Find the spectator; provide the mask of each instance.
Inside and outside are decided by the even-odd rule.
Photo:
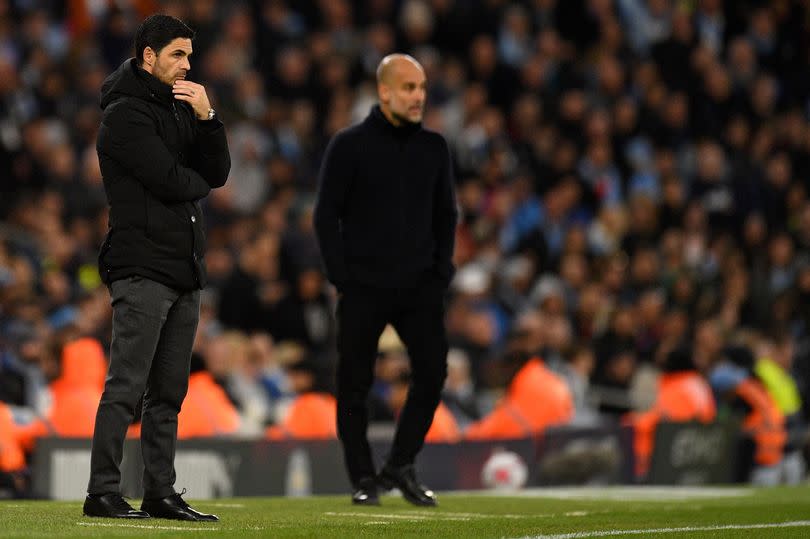
[[[336,419],[337,415],[337,407],[335,399],[328,390],[325,374],[322,367],[310,359],[305,359],[287,366],[287,371],[295,397],[290,405],[286,409],[284,416],[278,423],[267,428],[265,436],[271,440],[294,439],[337,439]]]
[[[453,443],[458,442],[461,436],[461,432],[453,414],[444,402],[440,402],[434,414],[433,420],[425,438],[425,443]],[[408,390],[410,382],[410,373],[404,371],[400,376],[393,380],[388,397],[389,397],[388,403],[393,412],[394,417],[398,417],[406,403]]]
[[[465,439],[515,438],[538,435],[547,427],[567,423],[573,416],[574,412],[572,395],[567,385],[561,378],[546,367],[542,359],[532,355],[527,350],[528,340],[525,335],[518,334],[513,337],[512,346],[512,353],[504,367],[515,374],[509,381],[505,396],[488,415],[467,427],[464,433]],[[544,402],[543,406],[536,405],[540,401]]]
[[[709,380],[724,413],[741,418],[744,437],[740,442],[738,447],[736,481],[747,481],[761,485],[772,485],[778,483],[787,436],[785,428],[785,418],[773,399],[767,392],[760,381],[753,376],[754,358],[752,353],[746,346],[728,347],[724,352],[724,359],[716,363],[709,376]]]
[[[181,410],[178,416],[178,439],[185,439],[199,437],[227,436],[237,434],[241,426],[241,420],[237,409],[231,402],[223,389],[215,380],[213,373],[218,367],[210,357],[206,363],[199,362],[199,358],[193,357],[188,392]]]
[[[669,352],[662,367],[664,372],[659,379],[656,400],[651,409],[642,413],[626,415],[622,422],[633,426],[635,439],[634,446],[636,461],[635,472],[637,477],[644,477],[648,471],[653,448],[655,430],[659,422],[678,422],[699,421],[707,424],[715,419],[716,409],[712,391],[705,379],[696,371],[692,358],[692,351],[690,347],[680,346]]]

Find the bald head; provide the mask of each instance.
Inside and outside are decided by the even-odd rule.
[[[424,74],[424,70],[417,60],[410,55],[399,53],[396,53],[385,56],[379,63],[376,71],[376,76],[378,84],[385,83],[390,83],[393,74],[400,68],[414,68],[420,71]]]
[[[391,123],[398,126],[404,123],[421,123],[424,108],[426,89],[426,79],[424,70],[417,60],[409,55],[397,53],[384,57],[377,67],[377,86],[381,110]]]

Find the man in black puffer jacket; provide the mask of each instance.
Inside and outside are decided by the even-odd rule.
[[[226,181],[231,164],[224,129],[211,106],[203,86],[186,80],[194,33],[184,23],[168,15],[155,15],[143,21],[135,36],[136,58],[126,61],[103,83],[101,105],[104,113],[96,144],[110,209],[109,232],[99,254],[99,272],[111,291],[114,315],[109,371],[97,414],[91,456],[91,475],[84,510],[85,515],[125,518],[161,517],[188,520],[218,520],[191,509],[173,489],[177,415],[187,391],[191,351],[199,316],[200,290],[207,283],[204,262],[205,243],[200,200]],[[133,510],[120,495],[120,465],[125,435],[142,394],[143,400],[141,440],[144,464],[144,501],[140,511]]]
[[[421,128],[427,81],[422,67],[410,56],[395,54],[384,57],[377,71],[379,103],[362,123],[339,132],[330,142],[322,164],[318,198],[314,216],[316,232],[329,278],[340,293],[337,311],[338,339],[338,430],[349,475],[354,487],[353,504],[379,504],[377,484],[385,488],[398,487],[408,501],[420,506],[436,506],[435,496],[415,479],[414,462],[433,419],[447,371],[448,345],[444,328],[444,293],[453,275],[452,259],[456,219],[452,167],[448,145],[440,134]],[[376,478],[366,431],[368,419],[366,400],[372,383],[378,340],[387,323],[391,323],[408,349],[413,378],[387,463]]]

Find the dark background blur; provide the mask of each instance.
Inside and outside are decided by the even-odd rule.
[[[205,293],[194,362],[211,373],[240,413],[244,433],[257,433],[276,420],[293,389],[285,365],[308,360],[327,386],[334,361],[333,291],[324,280],[311,220],[318,168],[325,145],[336,131],[362,119],[376,100],[374,70],[384,54],[409,52],[424,65],[429,85],[425,126],[443,133],[453,150],[461,215],[455,256],[458,272],[449,296],[447,324],[452,346],[446,401],[462,427],[489,409],[504,383],[501,367],[517,334],[571,385],[576,405],[575,423],[596,423],[653,402],[663,353],[677,341],[693,341],[698,369],[708,376],[727,343],[741,344],[784,369],[806,404],[810,373],[810,1],[634,0],[357,0],[218,2],[0,0],[0,399],[13,405],[18,417],[47,409],[48,343],[67,330],[109,343],[111,309],[96,269],[97,252],[107,228],[106,201],[95,148],[100,87],[105,77],[130,55],[135,28],[156,10],[180,17],[196,31],[190,79],[203,83],[227,129],[233,165],[228,183],[206,199],[211,284]],[[375,391],[375,420],[391,419],[389,392],[408,365],[394,335],[385,335]]]

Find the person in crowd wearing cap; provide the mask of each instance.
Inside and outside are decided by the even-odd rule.
[[[362,123],[339,132],[329,144],[322,163],[314,218],[315,228],[328,277],[340,293],[337,309],[338,352],[337,393],[338,431],[354,492],[353,503],[378,505],[378,484],[385,488],[398,487],[409,502],[424,506],[436,505],[435,495],[415,479],[414,462],[436,411],[445,377],[448,346],[444,325],[444,293],[454,273],[452,258],[457,215],[451,157],[444,137],[421,126],[426,96],[426,75],[421,65],[413,58],[402,53],[385,56],[377,68],[377,88],[379,103]],[[392,324],[406,345],[411,362],[412,381],[388,460],[377,477],[368,443],[366,401],[371,386],[378,339],[387,323]]]
[[[113,324],[109,371],[97,413],[91,453],[90,479],[83,511],[88,516],[127,518],[157,517],[196,521],[215,521],[219,518],[193,510],[174,490],[174,460],[177,432],[177,417],[188,388],[189,363],[200,310],[200,290],[206,286],[205,239],[200,202],[213,188],[224,186],[230,170],[230,158],[223,124],[218,120],[203,86],[187,79],[194,32],[175,17],[158,14],[143,20],[134,37],[136,57],[127,60],[105,80],[101,92],[102,122],[98,133],[97,152],[110,209],[109,231],[99,254],[99,273],[112,294]],[[120,496],[120,468],[124,438],[142,394],[141,438],[144,466],[144,500],[138,512]]]

